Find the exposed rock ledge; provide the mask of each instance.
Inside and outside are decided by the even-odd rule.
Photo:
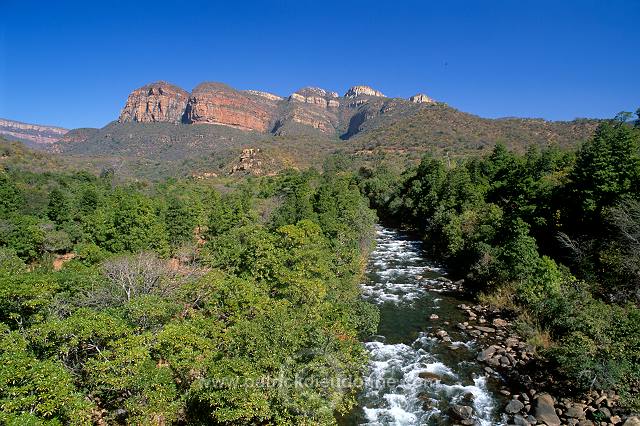
[[[387,97],[383,93],[368,86],[361,85],[357,86],[353,86],[345,93],[344,98],[353,98],[364,95],[364,96]]]
[[[415,95],[410,97],[409,100],[414,103],[435,103],[435,101],[431,98],[424,94],[417,94]]]
[[[284,99],[280,96],[267,92],[255,90],[243,90],[242,92],[252,95],[258,96],[272,101],[279,101]]]
[[[593,390],[570,399],[564,391],[558,393],[559,383],[554,383],[554,378],[542,374],[538,377],[531,377],[531,373],[543,370],[537,364],[538,358],[533,347],[522,340],[516,333],[510,322],[502,318],[503,312],[480,305],[470,306],[464,304],[457,306],[468,316],[468,320],[457,324],[457,328],[474,337],[481,349],[477,356],[477,360],[485,365],[484,369],[487,375],[501,377],[509,382],[509,387],[503,386],[499,393],[510,399],[504,409],[511,419],[509,423],[524,426],[538,424],[552,426],[568,425],[589,426],[607,425],[640,426],[640,419],[635,416],[625,417],[625,411],[618,405],[619,395],[612,391],[598,391]],[[435,335],[443,341],[446,337],[446,332],[440,332]]]
[[[144,86],[135,90],[130,94],[124,107],[120,114],[119,121],[123,123],[130,122],[180,122],[182,118],[189,97],[189,93],[182,89],[176,86],[163,81],[159,81]]]
[[[289,98],[289,100],[315,105],[325,108],[335,108],[339,107],[338,94],[335,92],[330,92],[320,88],[314,87],[305,87],[293,93]]]

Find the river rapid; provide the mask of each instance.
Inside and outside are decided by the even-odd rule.
[[[381,316],[377,334],[364,343],[371,359],[363,390],[359,396],[359,407],[341,424],[356,425],[435,425],[460,423],[449,414],[453,405],[473,406],[473,422],[481,426],[503,424],[501,408],[504,401],[497,391],[499,385],[496,380],[485,375],[482,367],[475,359],[478,349],[468,335],[459,333],[454,325],[466,319],[456,305],[467,302],[446,289],[446,272],[424,257],[422,243],[401,232],[380,226],[377,230],[377,245],[370,257],[363,286],[363,297],[379,307]],[[444,341],[433,336],[433,332],[445,330],[448,336]]]

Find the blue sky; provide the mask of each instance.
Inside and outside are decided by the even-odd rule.
[[[202,81],[222,81],[240,89],[260,89],[284,95],[310,84],[343,93],[350,85],[368,84],[391,96],[407,97],[421,91],[454,107],[486,117],[521,116],[566,119],[578,117],[610,117],[620,111],[640,108],[640,0],[522,1],[301,1],[129,1],[54,1],[0,0],[0,117],[68,127],[101,127],[116,118],[130,91],[151,81],[166,80],[189,90]]]

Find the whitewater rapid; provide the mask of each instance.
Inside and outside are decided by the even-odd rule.
[[[487,379],[473,359],[473,342],[453,340],[445,349],[442,341],[428,335],[429,315],[433,313],[443,316],[443,307],[453,312],[450,305],[456,302],[438,294],[439,277],[443,277],[444,271],[424,258],[421,244],[394,230],[380,227],[377,231],[377,245],[370,258],[366,280],[363,284],[363,294],[366,299],[379,306],[381,311],[380,334],[364,344],[370,355],[369,373],[365,378],[365,386],[359,398],[361,412],[355,424],[370,425],[395,425],[399,426],[438,424],[448,421],[448,408],[454,404],[473,406],[475,424],[488,425],[498,424],[495,399],[487,387]]]

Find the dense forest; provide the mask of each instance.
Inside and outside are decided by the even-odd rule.
[[[360,299],[359,280],[365,259],[373,243],[375,215],[360,192],[354,175],[347,172],[283,172],[277,177],[246,180],[216,187],[196,180],[171,180],[155,185],[114,185],[112,172],[97,177],[87,173],[34,173],[12,166],[0,175],[0,423],[13,425],[58,424],[333,424],[335,413],[347,411],[354,404],[357,385],[368,360],[358,338],[375,330],[378,312]]]
[[[368,358],[361,339],[376,332],[379,311],[361,299],[359,284],[367,257],[374,243],[376,217],[418,233],[434,256],[482,302],[512,313],[519,333],[535,346],[546,367],[570,390],[616,389],[625,407],[640,410],[640,125],[627,113],[600,124],[593,138],[574,151],[533,148],[521,155],[499,144],[487,156],[448,160],[427,155],[417,166],[400,171],[383,164],[353,170],[357,163],[341,157],[329,157],[322,172],[285,170],[275,176],[219,180],[169,179],[156,183],[122,183],[107,169],[99,177],[87,172],[41,171],[13,162],[0,171],[0,423],[13,425],[64,424],[331,424],[354,406]]]
[[[615,119],[602,123],[593,138],[574,152],[532,148],[524,155],[514,154],[499,143],[487,157],[448,161],[427,156],[418,165],[400,174],[385,166],[363,168],[360,172],[361,186],[383,219],[413,229],[426,241],[433,254],[465,281],[468,289],[486,303],[510,311],[516,317],[520,333],[536,346],[551,370],[564,380],[565,394],[590,388],[616,389],[626,406],[640,409],[640,228],[640,121],[632,122],[630,113],[622,113]]]

